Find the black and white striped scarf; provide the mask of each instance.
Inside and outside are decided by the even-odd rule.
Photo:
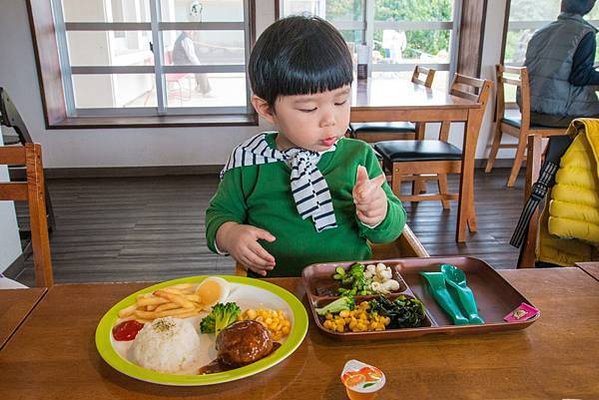
[[[234,149],[221,173],[221,179],[226,171],[239,167],[266,164],[276,162],[285,162],[291,169],[290,180],[291,190],[298,212],[303,220],[311,217],[317,232],[337,227],[331,196],[326,180],[317,167],[322,153],[299,148],[292,148],[282,152],[276,149],[270,148],[266,139],[266,133],[261,133],[251,138]],[[335,150],[336,146],[334,145],[326,152]]]

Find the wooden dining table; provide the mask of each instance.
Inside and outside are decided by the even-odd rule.
[[[599,281],[599,261],[594,261],[590,262],[580,262],[576,263],[576,265],[588,274],[598,281]]]
[[[462,122],[466,124],[462,141],[462,164],[459,194],[461,201],[459,202],[456,232],[456,242],[466,242],[466,227],[471,232],[476,232],[476,214],[474,202],[474,171],[476,150],[480,128],[485,109],[479,103],[450,95],[448,92],[426,87],[401,79],[390,79],[375,78],[366,80],[359,80],[352,86],[351,122],[377,122],[410,121],[424,126],[424,123],[439,122],[443,123]],[[423,139],[424,130],[418,132],[419,139]]]
[[[8,340],[29,315],[47,291],[46,288],[25,288],[23,289],[4,289],[0,290],[0,349],[2,349]]]
[[[324,336],[311,321],[306,338],[297,350],[283,362],[261,373],[241,380],[210,386],[186,387],[163,386],[139,381],[119,373],[102,360],[95,347],[94,333],[100,319],[117,301],[151,283],[67,284],[52,287],[0,352],[0,392],[6,399],[194,399],[207,398],[230,399],[345,399],[345,392],[339,378],[345,361],[357,359],[379,367],[386,374],[387,382],[381,393],[381,399],[584,399],[599,398],[599,334],[599,283],[579,268],[501,270],[501,275],[542,311],[540,319],[525,330],[498,333],[458,336],[433,335],[406,340],[340,342]],[[274,278],[268,280],[287,289],[305,301],[305,291],[300,278]]]

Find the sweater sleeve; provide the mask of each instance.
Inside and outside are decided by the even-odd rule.
[[[581,39],[573,57],[571,72],[569,78],[570,83],[577,86],[595,85],[599,85],[599,73],[594,69],[594,65],[596,48],[596,42],[595,33],[591,32],[586,35]]]
[[[387,196],[387,201],[388,205],[387,214],[383,221],[373,228],[368,227],[364,224],[356,217],[361,234],[373,243],[386,243],[391,242],[398,238],[403,230],[406,222],[406,213],[399,199],[395,195],[386,181],[382,186]],[[379,161],[371,147],[367,146],[367,152],[365,160],[365,166],[368,171],[369,180],[383,173]]]
[[[211,200],[208,208],[206,212],[205,222],[207,243],[210,250],[219,254],[219,252],[215,245],[216,238],[216,234],[221,225],[228,221],[242,223],[246,222],[247,209],[242,182],[243,177],[242,172],[243,168],[235,168],[226,172],[218,187],[217,191]]]

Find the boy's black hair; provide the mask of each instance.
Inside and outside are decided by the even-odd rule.
[[[249,78],[254,94],[266,101],[272,109],[278,96],[287,95],[312,94],[335,89],[351,83],[353,79],[353,71],[352,58],[346,43],[338,31],[328,22],[318,17],[292,16],[277,21],[268,27],[258,39],[252,51],[249,62]]]

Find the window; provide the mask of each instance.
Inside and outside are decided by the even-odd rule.
[[[561,0],[544,0],[541,8],[538,1],[530,0],[511,0],[509,6],[509,16],[504,44],[504,64],[518,66],[523,65],[527,48],[528,42],[536,30],[548,24],[556,19],[560,12],[560,6]],[[585,18],[596,27],[599,27],[599,7],[595,7]]]
[[[249,99],[250,94],[245,72],[245,67],[253,37],[253,0],[52,0],[52,6],[64,96],[66,118],[87,117],[168,116],[253,114]]]
[[[369,69],[374,76],[387,77],[402,77],[409,79],[415,65],[435,68],[438,72],[435,77],[435,87],[447,87],[449,71],[453,69],[455,49],[456,15],[455,9],[459,9],[459,0],[279,0],[280,16],[287,16],[297,14],[314,14],[326,19],[339,29],[346,40],[355,57],[355,49],[357,44],[365,43],[372,49]]]

